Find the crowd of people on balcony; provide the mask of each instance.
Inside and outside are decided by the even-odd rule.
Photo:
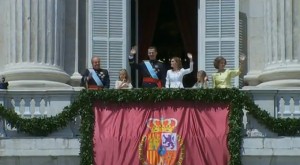
[[[164,64],[160,61],[156,59],[157,53],[157,48],[152,46],[148,48],[148,54],[149,60],[145,60],[139,63],[135,62],[136,47],[133,47],[128,58],[131,69],[135,69],[139,71],[142,77],[142,88],[184,88],[183,81],[184,75],[191,73],[193,70],[193,57],[191,53],[186,53],[190,63],[189,68],[185,69],[182,66],[181,59],[178,57],[173,57],[171,60],[171,69],[167,70]],[[239,61],[240,63],[239,68],[235,69],[226,69],[227,60],[222,56],[216,57],[213,64],[217,71],[212,74],[212,79],[211,88],[232,88],[231,80],[242,72],[243,64],[245,60],[245,55],[240,55]],[[110,88],[110,80],[108,70],[104,69],[100,67],[100,57],[93,56],[91,60],[92,66],[94,68],[87,69],[82,76],[81,85],[88,89],[98,90],[105,88]],[[133,87],[128,73],[126,69],[121,69],[119,73],[119,79],[115,83],[115,89],[132,89]],[[197,80],[192,88],[209,88],[208,79],[207,73],[203,70],[199,70],[197,73]]]

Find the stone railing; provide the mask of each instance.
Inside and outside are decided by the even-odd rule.
[[[292,90],[286,91],[282,90],[278,92],[275,99],[276,111],[276,116],[282,118],[288,118],[286,117],[295,118],[299,118],[300,116],[300,96],[299,94],[300,90]]]
[[[74,88],[73,90],[68,90],[26,91],[0,90],[0,104],[4,105],[5,108],[14,109],[16,113],[25,118],[54,116],[62,111],[64,107],[70,105],[71,103],[79,93],[82,88]],[[276,117],[285,118],[289,117],[294,118],[300,116],[300,95],[298,95],[299,90],[284,90],[262,89],[250,89],[252,90],[243,89],[242,91],[249,93],[250,97],[252,97],[255,103],[262,109],[268,111],[271,116]],[[278,135],[270,132],[257,122],[252,116],[248,115],[246,111],[244,111],[243,123],[244,125],[244,135],[247,137],[273,137]],[[75,137],[79,135],[80,117],[78,117],[65,128],[65,129],[51,134],[50,137]],[[18,133],[16,129],[11,127],[10,124],[3,120],[0,121],[0,136],[9,138],[12,137],[23,137],[29,135]]]
[[[286,117],[295,118],[299,118],[300,116],[300,94],[299,96],[300,89],[283,89],[279,90],[275,89],[253,89],[249,90],[241,90],[247,92],[248,92],[254,101],[260,108],[269,112],[271,116],[281,118],[288,118]]]
[[[54,116],[63,111],[64,107],[70,105],[71,103],[79,93],[82,88],[74,88],[71,90],[47,90],[25,91],[1,90],[0,93],[0,102],[5,108],[12,109],[23,118],[43,117],[47,117]],[[75,122],[71,122],[69,126],[57,132],[51,134],[50,137],[73,137],[78,135],[78,131],[79,123],[78,125],[79,118],[74,121]],[[0,125],[0,137],[19,137],[30,136],[25,134],[19,133],[15,128],[11,127],[10,123],[4,120],[1,120]]]
[[[279,118],[300,118],[300,94],[299,96],[300,89],[246,89],[241,90],[248,93],[257,105],[263,110],[266,110],[272,117]],[[248,115],[246,111],[244,111],[245,116],[243,120],[245,131],[245,135],[248,137],[275,137],[278,135],[271,132],[257,122],[252,116]]]

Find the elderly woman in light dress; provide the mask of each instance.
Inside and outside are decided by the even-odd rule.
[[[214,66],[217,70],[217,72],[212,74],[212,87],[215,88],[232,88],[231,79],[237,76],[242,72],[243,64],[245,60],[245,55],[243,54],[241,54],[239,58],[239,60],[240,64],[238,69],[226,69],[225,67],[227,63],[226,59],[224,57],[220,56],[214,59]]]

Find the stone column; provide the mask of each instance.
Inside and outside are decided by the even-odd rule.
[[[80,73],[78,72],[79,62],[79,52],[78,54],[79,48],[78,42],[79,38],[79,30],[78,32],[79,26],[79,0],[76,0],[76,10],[75,15],[76,19],[75,28],[75,54],[74,59],[75,57],[74,61],[75,63],[74,68],[74,72],[70,78],[71,78],[71,80],[70,82],[72,86],[80,86],[80,82],[82,77]]]
[[[9,82],[9,88],[13,89],[16,88],[48,88],[71,87],[65,83],[69,82],[70,77],[64,70],[64,55],[65,41],[64,37],[65,25],[65,0],[10,0],[10,28],[9,35],[10,33],[9,48],[10,52],[9,54],[8,63],[5,65],[3,73]]]
[[[259,79],[259,76],[264,68],[265,65],[264,60],[266,46],[264,42],[265,42],[264,35],[264,22],[265,24],[264,11],[265,13],[264,4],[265,0],[241,0],[239,1],[240,5],[240,12],[244,13],[246,14],[247,24],[247,29],[243,29],[248,31],[247,32],[247,45],[244,46],[247,47],[247,52],[246,54],[247,58],[246,63],[247,61],[247,72],[245,76],[244,75],[244,80],[250,85],[243,88],[253,87],[256,86],[261,83]]]
[[[266,48],[265,59],[265,65],[263,70],[259,77],[259,79],[262,83],[258,85],[263,87],[267,86],[280,87],[293,87],[300,86],[300,21],[300,10],[299,12],[300,0],[265,0],[264,10],[265,26],[265,44]]]

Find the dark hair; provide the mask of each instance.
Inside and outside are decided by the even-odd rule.
[[[179,71],[182,67],[182,63],[180,58],[178,57],[174,57],[171,59],[174,59],[178,66]]]
[[[219,69],[219,63],[223,60],[225,62],[225,66],[227,63],[226,59],[222,56],[219,56],[215,58],[214,63],[214,67],[217,69]]]
[[[155,46],[151,46],[147,49],[154,49],[155,51],[156,52],[157,52],[157,48]]]

